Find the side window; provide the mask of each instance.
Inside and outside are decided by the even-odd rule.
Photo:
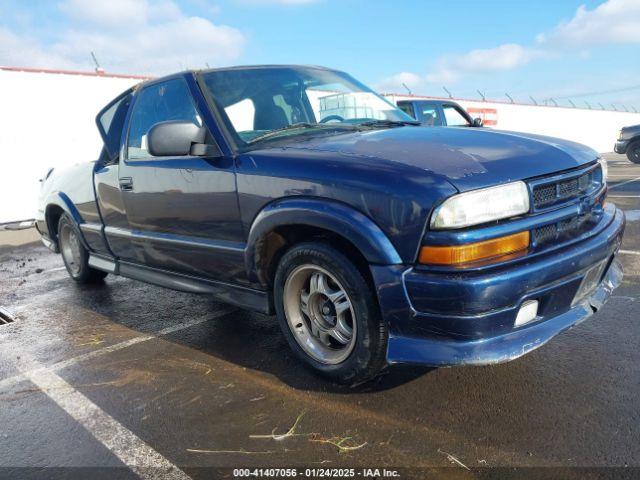
[[[421,121],[424,125],[429,126],[438,126],[442,125],[442,123],[438,109],[436,106],[426,105],[421,106],[421,117],[422,117]]]
[[[131,92],[130,90],[117,98],[100,112],[97,117],[97,124],[104,143],[103,153],[101,155],[101,160],[108,163],[117,161],[119,152],[122,130],[124,127],[126,116],[131,100]]]
[[[459,109],[452,105],[443,105],[443,109],[445,118],[448,126],[470,126],[470,124],[466,118],[459,110]]]
[[[133,109],[128,136],[127,153],[129,159],[140,159],[153,158],[147,149],[147,136],[150,129],[156,124],[160,122],[176,120],[181,121],[189,121],[200,127],[202,123],[191,98],[186,82],[179,77],[168,81],[144,87],[137,95]]]
[[[414,118],[414,114],[412,106],[410,103],[401,103],[397,105],[401,110],[413,118]]]

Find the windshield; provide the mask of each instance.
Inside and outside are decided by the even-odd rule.
[[[262,67],[258,68],[219,70],[203,73],[203,80],[229,131],[241,147],[271,139],[289,136],[330,131],[352,131],[362,125],[369,127],[379,124],[388,127],[390,122],[410,122],[414,120],[389,102],[345,73],[312,67]]]

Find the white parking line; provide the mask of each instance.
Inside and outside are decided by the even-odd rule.
[[[609,187],[609,190],[611,190],[625,185],[636,181],[639,180],[640,180],[640,177],[636,177],[636,178],[631,179],[614,185]]]
[[[189,476],[133,433],[101,409],[85,396],[53,372],[21,352],[20,364],[26,369],[25,376],[43,391],[50,398],[129,468],[143,479],[156,480],[160,478],[179,480],[189,480]]]
[[[640,256],[640,252],[636,251],[624,250],[619,250],[619,253],[624,254],[631,255],[635,255]]]
[[[154,334],[143,335],[89,352],[69,359],[60,361],[49,366],[40,366],[41,370],[56,371],[89,359],[101,356],[119,350],[166,335],[186,329],[191,327],[214,319],[232,312],[233,308],[226,307],[207,315],[190,321],[167,327]],[[37,372],[23,372],[23,373],[9,377],[0,381],[0,392],[25,379],[26,373],[32,374]]]
[[[640,198],[640,195],[608,195],[608,198]]]

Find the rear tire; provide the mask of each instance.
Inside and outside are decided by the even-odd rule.
[[[274,299],[278,320],[289,345],[296,355],[315,372],[342,384],[358,384],[370,379],[386,366],[387,327],[381,316],[375,295],[360,270],[340,252],[325,243],[311,242],[293,246],[280,260],[274,279]]]
[[[89,253],[82,243],[81,238],[74,221],[66,214],[62,214],[59,220],[58,227],[58,241],[64,264],[71,278],[80,284],[92,284],[102,282],[108,273],[103,271],[92,268],[88,265]]]
[[[640,164],[640,140],[638,140],[628,145],[626,154],[628,159],[632,162],[636,164]]]

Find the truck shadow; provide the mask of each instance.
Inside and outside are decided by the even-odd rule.
[[[224,308],[231,311],[213,319],[161,337],[166,340],[207,354],[242,367],[274,376],[290,387],[300,390],[348,394],[389,390],[413,381],[435,369],[416,366],[395,366],[387,368],[377,377],[368,382],[359,385],[347,386],[336,384],[313,373],[293,354],[282,334],[276,318],[229,307],[204,296],[198,296],[167,290],[125,279],[108,279],[103,285],[87,286],[72,286],[76,293],[67,297],[72,303],[106,317],[111,321],[142,333],[153,333],[176,324],[186,322]]]

